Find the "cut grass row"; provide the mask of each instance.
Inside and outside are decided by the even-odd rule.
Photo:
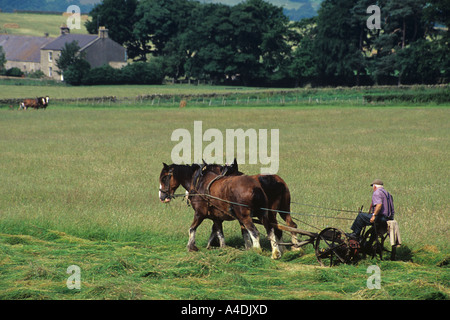
[[[356,265],[344,265],[333,268],[316,267],[314,254],[309,251],[302,255],[292,252],[286,253],[281,261],[273,261],[266,255],[231,247],[224,249],[203,250],[197,253],[189,253],[179,248],[179,241],[175,241],[158,237],[147,242],[102,241],[77,238],[64,233],[50,230],[35,229],[32,236],[0,234],[0,299],[154,299],[221,300],[226,299],[265,300],[280,299],[284,300],[299,299],[350,299],[354,300],[369,299],[433,299],[448,299],[450,291],[448,286],[449,274],[443,255],[437,252],[435,247],[428,247],[413,253],[414,257],[426,262],[422,264],[399,261],[376,261],[381,270],[381,289],[371,291],[367,286],[367,268],[375,262],[368,260]],[[69,266],[75,264],[81,268],[81,289],[68,289],[66,283],[69,276],[66,271]]]

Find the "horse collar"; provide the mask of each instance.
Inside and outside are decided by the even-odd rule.
[[[223,177],[225,176],[223,175],[219,175],[217,176],[213,179],[211,180],[207,186],[206,191],[207,194],[210,194],[210,188],[213,183]]]

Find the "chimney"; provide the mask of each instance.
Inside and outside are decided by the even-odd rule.
[[[60,30],[60,34],[62,35],[69,34],[70,32],[70,28],[65,25],[61,25]]]
[[[107,30],[104,26],[100,26],[98,32],[98,37],[104,39],[108,38],[108,28]]]

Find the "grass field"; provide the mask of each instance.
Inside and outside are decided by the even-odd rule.
[[[17,108],[23,99],[49,95],[52,104],[68,106],[85,107],[113,107],[117,108],[144,107],[179,107],[181,100],[186,100],[189,107],[228,106],[239,107],[246,106],[271,107],[304,105],[308,107],[325,105],[339,107],[369,106],[378,105],[411,106],[420,104],[430,106],[446,106],[450,100],[449,85],[431,86],[421,85],[393,87],[383,86],[343,88],[270,88],[209,85],[166,84],[162,85],[112,85],[90,86],[71,86],[58,82],[45,80],[19,79],[0,79],[0,108]]]
[[[188,95],[208,95],[215,94],[219,96],[229,94],[241,95],[247,97],[256,98],[259,93],[262,98],[270,94],[287,95],[294,95],[315,99],[325,99],[329,100],[350,99],[362,98],[366,94],[377,95],[391,93],[407,93],[411,94],[432,93],[440,94],[449,90],[449,86],[437,86],[431,87],[423,85],[395,87],[379,86],[380,87],[328,88],[267,88],[214,85],[189,85],[183,84],[147,85],[109,85],[87,86],[72,86],[57,82],[53,82],[49,85],[48,81],[42,80],[18,79],[0,79],[0,99],[29,98],[48,95],[53,99],[66,99],[95,97],[114,96],[119,99],[156,94],[163,95],[183,96]]]
[[[56,37],[60,35],[60,26],[67,23],[68,16],[64,15],[48,14],[17,13],[10,13],[0,12],[0,33],[5,33],[15,35],[38,36],[43,37],[45,33],[48,33],[50,37]],[[84,26],[87,16],[83,15],[81,18],[80,29],[72,29],[70,33],[81,34],[87,34],[87,30]]]
[[[0,108],[0,299],[448,299],[450,295],[448,198],[449,164],[449,105],[433,106],[425,105],[401,106],[292,105],[288,107],[154,108],[145,105],[138,108],[73,106],[54,103],[46,110],[20,112]],[[224,223],[227,249],[205,250],[212,222],[206,221],[199,227],[197,235],[198,253],[188,253],[185,248],[194,211],[179,199],[165,206],[158,200],[158,178],[163,162],[171,163],[170,155],[175,143],[170,140],[173,129],[185,128],[192,132],[194,120],[203,120],[203,129],[265,129],[278,128],[280,132],[280,175],[289,185],[293,201],[320,206],[355,210],[362,205],[368,206],[371,196],[370,181],[376,177],[383,179],[387,189],[393,194],[403,241],[398,261],[364,260],[357,265],[320,268],[310,245],[301,253],[287,252],[280,261],[271,261],[269,246],[263,235],[263,253],[245,251],[237,221]],[[335,226],[349,231],[350,221],[298,215],[300,228]],[[368,290],[366,268],[373,264],[381,267],[381,290]],[[74,264],[81,268],[81,290],[68,290],[66,268]],[[335,212],[292,204],[293,212],[335,216]],[[240,169],[250,174],[257,174],[261,165],[242,164]],[[354,214],[340,213],[339,216],[352,218]]]
[[[220,94],[238,93],[247,94],[253,92],[266,92],[274,89],[249,88],[226,86],[218,86],[202,85],[198,86],[180,85],[124,85],[116,86],[112,85],[96,86],[68,86],[64,85],[44,86],[40,86],[38,81],[35,85],[30,84],[24,85],[17,85],[16,80],[4,80],[0,85],[1,92],[0,97],[4,99],[11,98],[23,98],[47,95],[55,99],[62,99],[82,97],[91,97],[114,96],[118,98],[133,97],[141,95],[159,94],[170,95],[179,95],[194,94],[198,95],[215,93]],[[12,82],[12,85],[7,84]]]

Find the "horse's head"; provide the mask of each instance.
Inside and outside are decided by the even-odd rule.
[[[239,171],[238,165],[236,159],[237,158],[234,158],[234,162],[231,164],[226,164],[222,166],[222,170],[220,172],[221,175],[228,176],[241,176],[245,173]]]
[[[218,175],[222,174],[223,168],[223,166],[216,164],[207,164],[203,159],[203,165],[201,166],[202,168],[202,173],[211,172],[212,172]]]
[[[45,99],[45,104],[48,105],[49,101],[49,96],[46,96]]]
[[[159,197],[160,201],[165,203],[170,202],[173,197],[176,190],[179,187],[180,183],[174,175],[175,168],[174,165],[168,165],[163,162],[163,168],[161,171],[159,179],[160,184],[159,189]]]

